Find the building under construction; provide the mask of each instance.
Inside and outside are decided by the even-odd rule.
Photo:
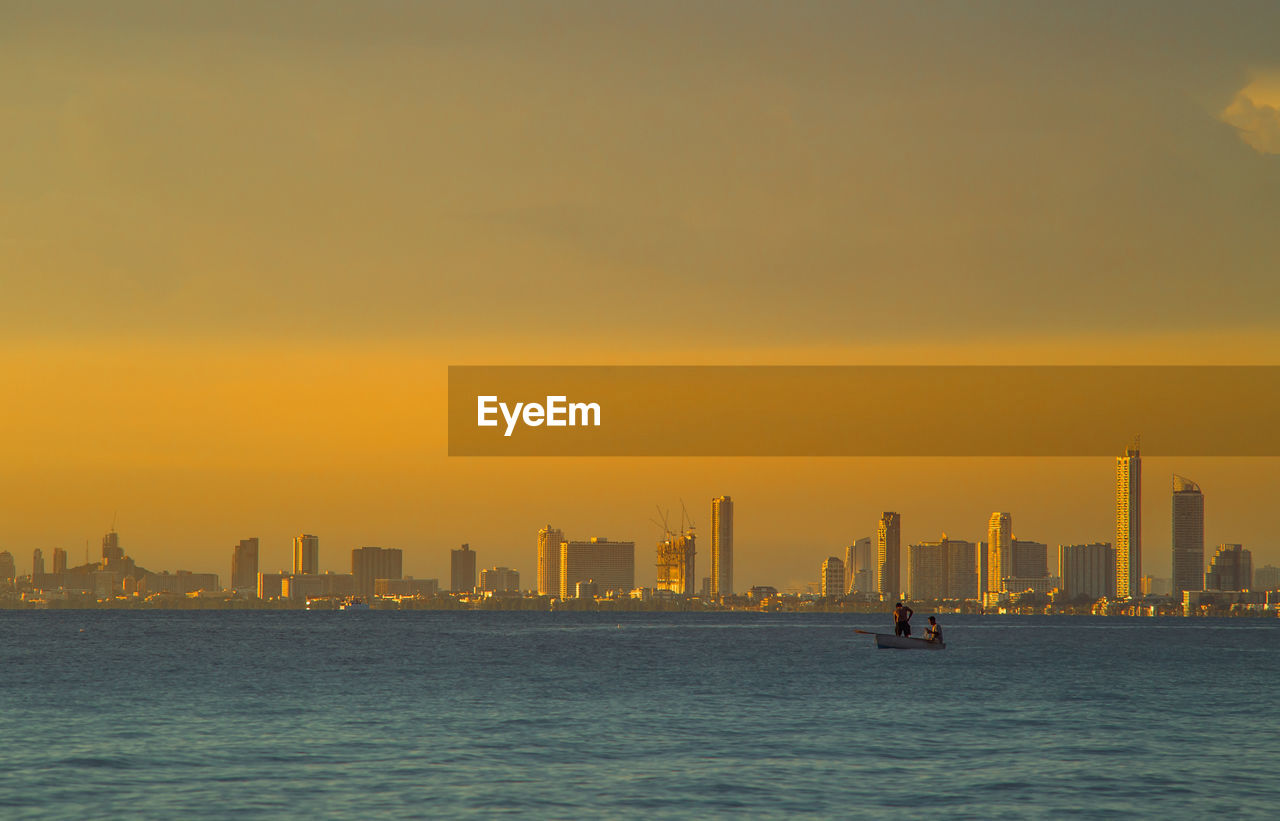
[[[682,535],[668,531],[657,546],[657,574],[656,589],[682,595],[694,594],[696,588],[695,561],[695,529],[690,525]]]

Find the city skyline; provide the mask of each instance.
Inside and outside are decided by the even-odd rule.
[[[256,537],[239,540],[230,553],[230,567],[226,577],[232,587],[251,587],[256,585],[256,577],[250,577],[260,569],[287,575],[292,564],[294,573],[305,572],[316,572],[322,565],[326,572],[348,572],[350,568],[340,562],[321,563],[317,547],[318,537],[308,534],[290,537],[290,546],[286,561],[275,563],[261,557],[260,539]],[[1163,550],[1159,547],[1147,547],[1142,558],[1143,564],[1156,569],[1167,568],[1164,574],[1157,572],[1142,572],[1139,577],[1146,576],[1168,579],[1177,588],[1174,561],[1170,560],[1164,565],[1151,553],[1162,553],[1168,556],[1176,556],[1179,550],[1178,539],[1179,504],[1181,496],[1185,496],[1187,490],[1194,488],[1194,494],[1202,500],[1203,496],[1197,484],[1176,473],[1171,475],[1173,491],[1171,497],[1174,507],[1174,517],[1170,532],[1170,540]],[[540,572],[543,562],[542,544],[548,525],[537,532],[537,544],[531,561],[518,550],[493,549],[496,557],[492,563],[487,557],[480,563],[485,567],[492,567],[533,568],[526,571],[532,583],[529,589],[539,589]],[[416,560],[413,571],[406,570],[405,574],[420,578],[434,577],[444,579],[451,578],[452,570],[446,565],[442,572],[439,568],[438,557],[433,562],[430,548],[423,548],[417,552],[410,550],[408,554],[411,561]],[[910,549],[913,545],[928,543],[927,537],[905,539],[900,535],[904,517],[900,514],[894,514],[894,526],[899,532],[899,548],[898,552],[900,592],[906,592],[908,588]],[[1016,549],[1020,541],[1016,538],[1012,522],[1012,514],[1005,512],[997,512],[989,515],[984,540],[980,537],[971,539],[974,544],[985,546],[992,543],[992,534],[1004,531],[1010,538],[1012,547]],[[780,589],[802,589],[811,582],[812,572],[806,573],[802,571],[781,581],[777,578],[756,578],[748,581],[748,586],[759,584],[780,585]],[[844,545],[825,545],[814,543],[811,549],[816,553],[828,552],[838,547],[845,563],[850,557],[851,546],[855,540],[868,542],[868,550],[874,555],[876,548],[874,543],[876,536],[869,537],[853,537],[846,539]],[[979,562],[988,562],[989,576],[980,576],[979,580],[986,590],[997,572],[1002,572],[1002,576],[1016,576],[1018,573],[998,571],[997,563],[997,551],[980,551]],[[102,537],[102,553],[104,560],[109,553],[116,557],[123,557],[123,551],[119,544],[117,531],[112,530]],[[1259,566],[1274,561],[1278,558],[1268,551],[1266,544],[1259,545],[1246,542],[1231,542],[1226,539],[1219,539],[1216,543],[1243,543],[1258,557]],[[1096,538],[1092,540],[1050,540],[1046,543],[1055,549],[1075,544],[1084,544],[1088,541],[1100,541]],[[696,593],[700,582],[704,576],[710,576],[711,568],[706,567],[704,573],[695,573],[687,592]],[[61,561],[65,567],[68,553],[65,548],[56,547],[52,549],[55,565]],[[650,581],[644,570],[636,578],[646,581],[647,586],[660,587],[656,569]],[[1203,501],[1195,530],[1202,544],[1204,530]],[[713,497],[711,501],[712,517],[714,521],[716,507],[726,502],[731,506],[728,497]],[[244,562],[244,579],[237,585],[236,568],[239,562]],[[225,570],[210,571],[210,565],[187,565],[187,567],[199,567],[199,572],[215,572],[220,576]],[[471,551],[471,574],[479,573],[475,551]],[[1199,583],[1203,584],[1203,575],[1209,565],[1206,558],[1198,575]],[[800,567],[804,564],[794,546],[790,553]],[[642,556],[639,560],[639,567],[646,568],[653,567],[654,563],[645,561]],[[305,559],[299,557],[300,540],[305,540]],[[564,539],[563,531],[552,527],[551,532],[560,540]],[[1123,461],[1136,457],[1131,454],[1117,459],[1117,467]],[[296,562],[306,560],[306,567],[300,572]],[[1119,498],[1121,483],[1117,473],[1117,502]],[[468,550],[470,545],[464,544],[461,551],[450,549],[455,554]],[[558,562],[558,550],[552,550],[553,562]],[[846,566],[846,587],[852,580]],[[172,561],[164,561],[158,566],[171,567]],[[1120,584],[1119,567],[1117,567],[1117,589]],[[651,517],[646,525],[652,528],[653,522]],[[45,548],[32,548],[42,554]],[[1187,572],[1197,578],[1188,565]],[[473,581],[467,589],[474,588],[477,584]],[[249,578],[255,578],[253,584],[246,583]],[[558,577],[554,590],[559,592]],[[728,507],[731,521],[733,507]],[[998,519],[1001,527],[995,527]],[[138,563],[148,566],[147,561]],[[1184,589],[1199,589],[1197,586]],[[552,568],[554,564],[548,564],[548,569]],[[948,530],[943,528],[944,537]],[[15,555],[23,554],[20,549]],[[1155,501],[1148,499],[1148,505]],[[954,533],[959,531],[955,529],[949,529]],[[1117,548],[1117,565],[1119,553]]]

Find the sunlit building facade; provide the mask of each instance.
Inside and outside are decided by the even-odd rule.
[[[864,537],[856,540],[854,544],[845,549],[846,593],[876,593],[876,551],[871,537]]]
[[[1116,596],[1121,599],[1135,598],[1140,595],[1141,585],[1141,459],[1139,449],[1136,444],[1127,450],[1125,455],[1116,459],[1116,541]]]
[[[563,531],[548,524],[537,532],[537,591],[540,596],[557,596],[559,592],[559,563],[561,544],[565,541]]]
[[[690,528],[682,535],[667,533],[665,538],[657,543],[656,581],[655,585],[656,589],[682,595],[694,594],[695,576],[696,542],[694,529]]]
[[[897,598],[901,592],[901,516],[896,512],[884,512],[879,521],[877,529],[877,570],[876,579],[877,591],[885,600]]]
[[[988,525],[986,590],[990,592],[999,592],[1003,591],[1002,580],[1005,576],[1015,575],[1012,570],[1012,513],[996,511],[990,515]]]
[[[712,498],[711,507],[711,597],[716,598],[734,594],[733,573],[733,501],[728,495]]]
[[[293,570],[294,574],[315,574],[319,572],[318,563],[318,536],[302,534],[294,537],[294,547]]]

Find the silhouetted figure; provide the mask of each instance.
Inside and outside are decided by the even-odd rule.
[[[925,637],[926,640],[940,642],[942,641],[942,631],[940,625],[937,624],[935,617],[930,616],[928,620],[930,625],[926,628]]]
[[[893,612],[894,620],[895,636],[910,636],[910,619],[913,614],[913,610],[909,607],[905,606],[902,602],[898,602]]]

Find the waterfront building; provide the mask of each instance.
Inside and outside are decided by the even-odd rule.
[[[1069,600],[1078,596],[1086,596],[1093,600],[1115,597],[1115,549],[1110,543],[1091,543],[1059,546],[1059,575],[1061,579],[1063,595]]]
[[[899,513],[886,511],[882,515],[877,526],[877,561],[876,590],[884,600],[892,600],[898,598],[902,590],[901,579],[901,518]]]
[[[384,548],[373,546],[366,546],[352,550],[351,573],[354,579],[355,595],[368,599],[373,597],[375,590],[375,580],[380,579],[400,579],[403,575],[403,551],[396,548]]]
[[[846,593],[876,593],[876,578],[877,556],[871,537],[863,537],[856,540],[854,544],[845,549]]]
[[[505,566],[481,570],[479,577],[478,591],[483,592],[520,592],[520,577],[518,572]]]
[[[734,594],[733,573],[733,501],[728,495],[712,498],[711,507],[711,598],[717,598]]]
[[[1116,458],[1116,541],[1116,596],[1121,599],[1136,598],[1140,593],[1142,539],[1141,534],[1141,458],[1136,441],[1122,457]]]
[[[456,593],[469,593],[474,591],[477,583],[476,568],[476,553],[469,548],[469,544],[463,543],[460,548],[451,551],[451,562],[450,591]]]
[[[908,549],[908,562],[910,598],[915,601],[938,599],[976,599],[979,595],[976,545],[972,542],[950,538],[944,533],[939,541],[925,542],[910,545]]]
[[[692,594],[695,577],[695,565],[696,549],[694,528],[689,528],[682,536],[668,532],[663,540],[659,541],[657,545],[656,580],[655,589],[681,595]]]
[[[1253,570],[1253,585],[1252,589],[1266,591],[1280,590],[1280,568],[1269,564]]]
[[[539,595],[556,596],[559,592],[559,568],[560,546],[565,541],[563,531],[548,524],[538,531],[537,544],[537,591]]]
[[[635,544],[630,541],[611,541],[602,537],[594,537],[587,541],[566,541],[561,545],[559,597],[565,599],[576,593],[578,582],[590,580],[596,584],[597,591],[607,593],[618,590],[627,593],[635,588]]]
[[[1204,498],[1198,484],[1182,476],[1174,475],[1172,489],[1172,592],[1178,600],[1184,600],[1183,592],[1203,589],[1205,561],[1204,550]]]
[[[1012,513],[996,511],[989,516],[988,528],[987,553],[988,557],[986,587],[988,592],[1002,592],[1001,581],[1005,576],[1014,575],[1012,568],[1013,557],[1012,552]]]
[[[1239,544],[1221,544],[1218,548],[1205,577],[1205,589],[1213,591],[1242,591],[1251,589],[1252,581],[1252,558],[1251,551],[1245,549]]]
[[[294,538],[294,549],[293,570],[294,574],[315,574],[319,572],[318,565],[318,538],[312,535],[300,534]]]
[[[821,595],[825,597],[839,597],[844,595],[846,591],[845,582],[845,566],[842,559],[833,556],[827,558],[822,564],[820,581]]]
[[[237,590],[254,590],[258,589],[259,561],[259,541],[257,537],[241,540],[233,549],[231,573],[231,586]]]

